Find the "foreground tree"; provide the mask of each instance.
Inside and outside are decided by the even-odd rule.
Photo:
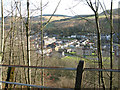
[[[110,20],[108,17],[107,13],[105,11],[107,10],[104,10],[104,9],[101,3],[100,2],[101,8],[102,8],[108,22],[110,26],[110,68],[113,69],[113,28],[114,30],[113,25],[113,0],[111,0],[110,14]],[[112,82],[113,75],[111,71],[110,73],[110,90],[112,90],[112,86],[113,84],[112,85],[113,81]],[[105,4],[104,3],[104,5],[105,5]],[[109,13],[109,12],[108,11],[108,13]]]
[[[95,0],[95,8],[93,5],[91,0],[86,0],[86,1],[88,5],[93,11],[95,15],[96,26],[97,30],[97,53],[99,64],[99,68],[103,69],[101,68],[103,68],[103,64],[102,61],[103,63],[102,59],[102,55],[101,42],[101,33],[99,21],[99,16],[98,12],[99,6],[99,0]],[[99,73],[99,85],[100,83],[100,79],[101,77],[102,86],[104,90],[105,90],[105,86],[103,78],[103,73],[101,70]]]
[[[3,0],[1,0],[1,26],[0,35],[1,33],[0,42],[0,63],[1,65],[3,55],[3,51],[4,43],[4,21],[3,8]],[[2,74],[0,76],[0,80],[2,80]],[[0,83],[1,87],[0,85],[0,90],[2,87],[2,83]],[[2,68],[0,69],[0,73],[2,73]]]
[[[113,54],[112,56],[113,50],[113,0],[111,0],[111,4],[110,17],[110,27],[111,31],[110,36],[111,37],[110,40],[110,68],[113,69]],[[113,78],[112,72],[110,72],[110,90],[112,90],[112,76]]]
[[[43,27],[42,23],[43,25],[42,16],[42,0],[41,1],[40,5],[41,7],[41,18],[40,16],[41,20],[41,27],[40,25],[41,31],[41,66],[45,67],[44,66],[44,61],[45,63],[44,59],[43,46],[44,46],[43,41]],[[42,69],[41,74],[41,85],[44,86],[44,69]]]
[[[29,67],[31,65],[30,58],[30,37],[29,33],[30,33],[29,26],[29,22],[30,18],[29,15],[29,0],[27,0],[27,18],[26,27],[26,31],[27,45],[27,62]],[[28,83],[31,84],[31,70],[32,69],[28,68]]]

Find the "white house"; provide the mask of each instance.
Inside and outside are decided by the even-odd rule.
[[[44,45],[48,45],[53,43],[57,41],[56,40],[55,37],[50,38],[46,37],[48,38],[44,38]]]

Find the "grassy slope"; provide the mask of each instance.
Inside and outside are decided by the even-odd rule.
[[[58,16],[53,16],[51,20],[52,21],[64,19],[68,18],[70,17]],[[43,16],[47,21],[50,17],[51,16]]]

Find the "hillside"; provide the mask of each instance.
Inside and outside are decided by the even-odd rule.
[[[94,32],[95,34],[96,30],[94,16],[95,15],[77,15],[79,16],[69,17],[64,17],[64,18],[60,16],[54,16],[53,18],[54,20],[48,24],[46,28],[43,30],[50,35],[54,35],[53,34],[60,36],[62,35],[63,36],[68,36],[74,34],[83,34],[81,35]],[[102,33],[109,34],[110,31],[108,30],[110,30],[109,23],[108,23],[106,18],[105,15],[101,14],[104,12],[100,13],[100,24],[102,28]],[[118,15],[115,13],[117,13],[117,9],[113,10],[114,12],[114,32],[118,32]],[[34,24],[32,29],[34,30],[38,30],[39,28],[34,27]],[[50,16],[45,16],[48,17]]]
[[[64,19],[70,18],[71,16],[64,15],[60,15],[56,14],[52,16],[51,21],[59,20]],[[35,23],[36,21],[36,23],[40,21],[40,16],[34,16],[30,17],[32,22]],[[51,16],[51,14],[43,14],[43,20],[45,23],[48,19],[49,21],[49,19]]]
[[[96,30],[94,16],[95,15],[79,15],[71,17],[72,16],[61,15],[57,15],[55,14],[52,18],[50,22],[44,30],[44,32],[45,32],[49,35],[58,35],[58,37],[64,36],[68,36],[74,34],[76,34],[85,35],[85,34],[94,32],[95,34]],[[103,12],[99,14],[100,16],[100,24],[102,28],[102,33],[104,33],[109,34],[109,30],[110,30],[109,24],[106,19],[105,15],[103,15]],[[38,30],[40,29],[39,24],[40,26],[40,16],[32,16],[31,18],[30,16],[31,24],[31,30],[34,31]],[[118,32],[118,17],[117,12],[118,14],[118,9],[114,9],[113,11],[114,17],[114,32]],[[5,30],[7,30],[10,26],[10,17],[5,17]],[[50,19],[51,14],[47,14],[43,15],[43,21],[45,25],[46,21],[48,21],[49,17]],[[109,10],[105,11],[106,12]]]

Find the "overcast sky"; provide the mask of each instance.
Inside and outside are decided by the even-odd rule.
[[[69,15],[70,16],[78,15],[93,14],[93,12],[84,1],[86,0],[81,1],[79,0],[61,0],[61,2],[55,14]],[[60,0],[43,0],[43,5],[47,4],[47,5],[43,10],[43,14],[52,14],[59,1]],[[40,7],[40,0],[30,0],[30,6],[31,16],[35,16],[40,14],[40,10],[33,10]],[[10,6],[11,4],[11,0],[3,0],[4,2],[4,15],[8,15],[10,12],[11,6]],[[22,4],[22,15],[25,16],[26,14],[26,1],[28,0],[21,0]],[[107,9],[110,9],[110,4],[111,0],[100,0],[102,4],[104,2]],[[114,2],[113,8],[118,8],[118,1],[120,1],[120,0],[113,0]],[[15,7],[14,2],[14,1],[18,1],[16,0],[12,0],[13,2],[13,4]],[[99,12],[102,12],[102,9],[99,9]],[[91,0],[93,1],[95,0]],[[1,9],[0,11],[1,13]]]

